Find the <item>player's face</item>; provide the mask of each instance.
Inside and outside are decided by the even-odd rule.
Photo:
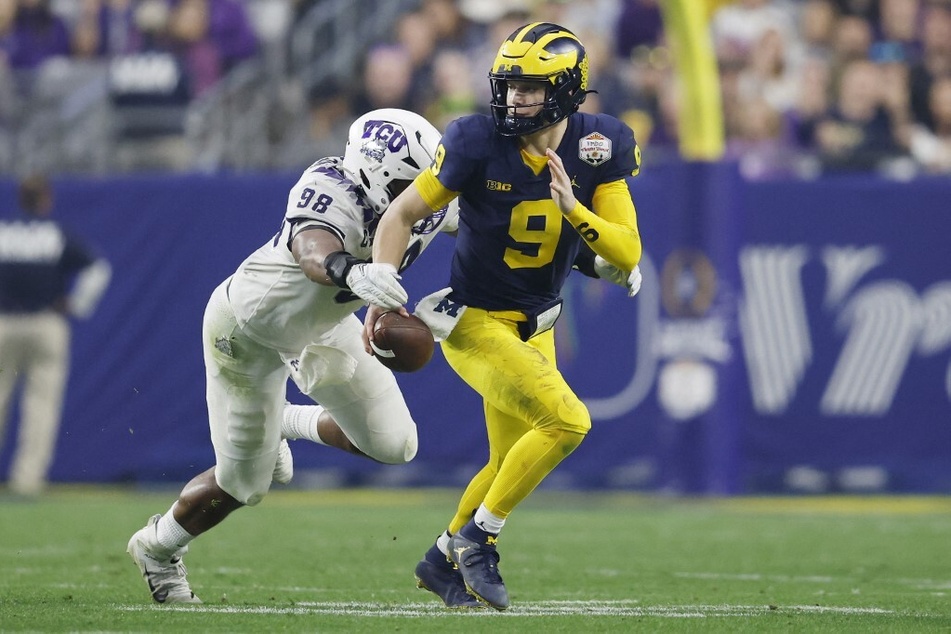
[[[509,80],[507,84],[507,104],[512,115],[519,117],[532,117],[540,112],[546,97],[546,86],[543,82],[513,81]]]

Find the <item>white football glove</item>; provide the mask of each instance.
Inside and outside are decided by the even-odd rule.
[[[642,281],[642,276],[637,264],[629,274],[625,272],[610,263],[600,256],[596,254],[594,262],[595,271],[600,278],[607,280],[619,286],[626,288],[629,297],[634,297],[640,289]]]
[[[400,278],[396,268],[392,264],[367,262],[352,266],[346,277],[347,284],[352,292],[366,302],[379,306],[387,310],[395,310],[404,305],[408,300],[408,294],[399,282]]]

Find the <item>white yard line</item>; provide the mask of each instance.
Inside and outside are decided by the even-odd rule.
[[[896,611],[868,606],[863,608],[808,605],[777,606],[757,605],[710,605],[642,606],[636,601],[553,601],[517,605],[504,612],[488,610],[450,611],[434,603],[411,603],[400,605],[359,602],[302,602],[284,607],[212,605],[190,606],[120,606],[121,611],[171,610],[180,611],[237,614],[276,614],[387,617],[412,617],[466,616],[525,617],[583,615],[588,617],[605,616],[689,618],[761,616],[770,613],[795,613],[799,612],[856,615],[897,615]]]
[[[674,577],[711,580],[744,581],[762,581],[792,583],[831,583],[835,581],[835,577],[814,575],[796,576],[753,573],[726,573],[704,572],[673,572]]]

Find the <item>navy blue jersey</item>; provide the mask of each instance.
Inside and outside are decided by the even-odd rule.
[[[40,311],[55,307],[64,299],[74,275],[94,262],[96,258],[82,243],[66,234],[56,221],[48,219],[27,219],[23,220],[0,220],[0,312],[19,313]]]
[[[497,135],[492,118],[473,114],[450,123],[442,139],[444,155],[438,158],[433,172],[444,187],[460,193],[459,231],[451,269],[452,299],[467,305],[490,310],[530,310],[557,299],[582,241],[579,234],[564,218],[550,194],[551,175],[547,166],[537,176],[522,159],[517,138]],[[624,179],[638,168],[636,145],[631,129],[611,116],[576,113],[568,118],[567,130],[556,152],[561,157],[579,202],[590,210],[597,185]]]

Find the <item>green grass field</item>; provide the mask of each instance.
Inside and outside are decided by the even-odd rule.
[[[454,508],[456,492],[430,490],[274,492],[258,508],[241,510],[214,531],[195,541],[186,560],[192,587],[206,603],[199,606],[152,606],[146,586],[125,551],[127,539],[153,513],[166,511],[176,493],[88,488],[61,488],[37,502],[0,501],[0,627],[1,631],[70,632],[546,632],[921,632],[951,631],[951,498],[847,498],[675,500],[639,496],[537,493],[512,516],[500,540],[501,565],[512,601],[509,611],[448,612],[431,594],[415,589],[412,569]]]

